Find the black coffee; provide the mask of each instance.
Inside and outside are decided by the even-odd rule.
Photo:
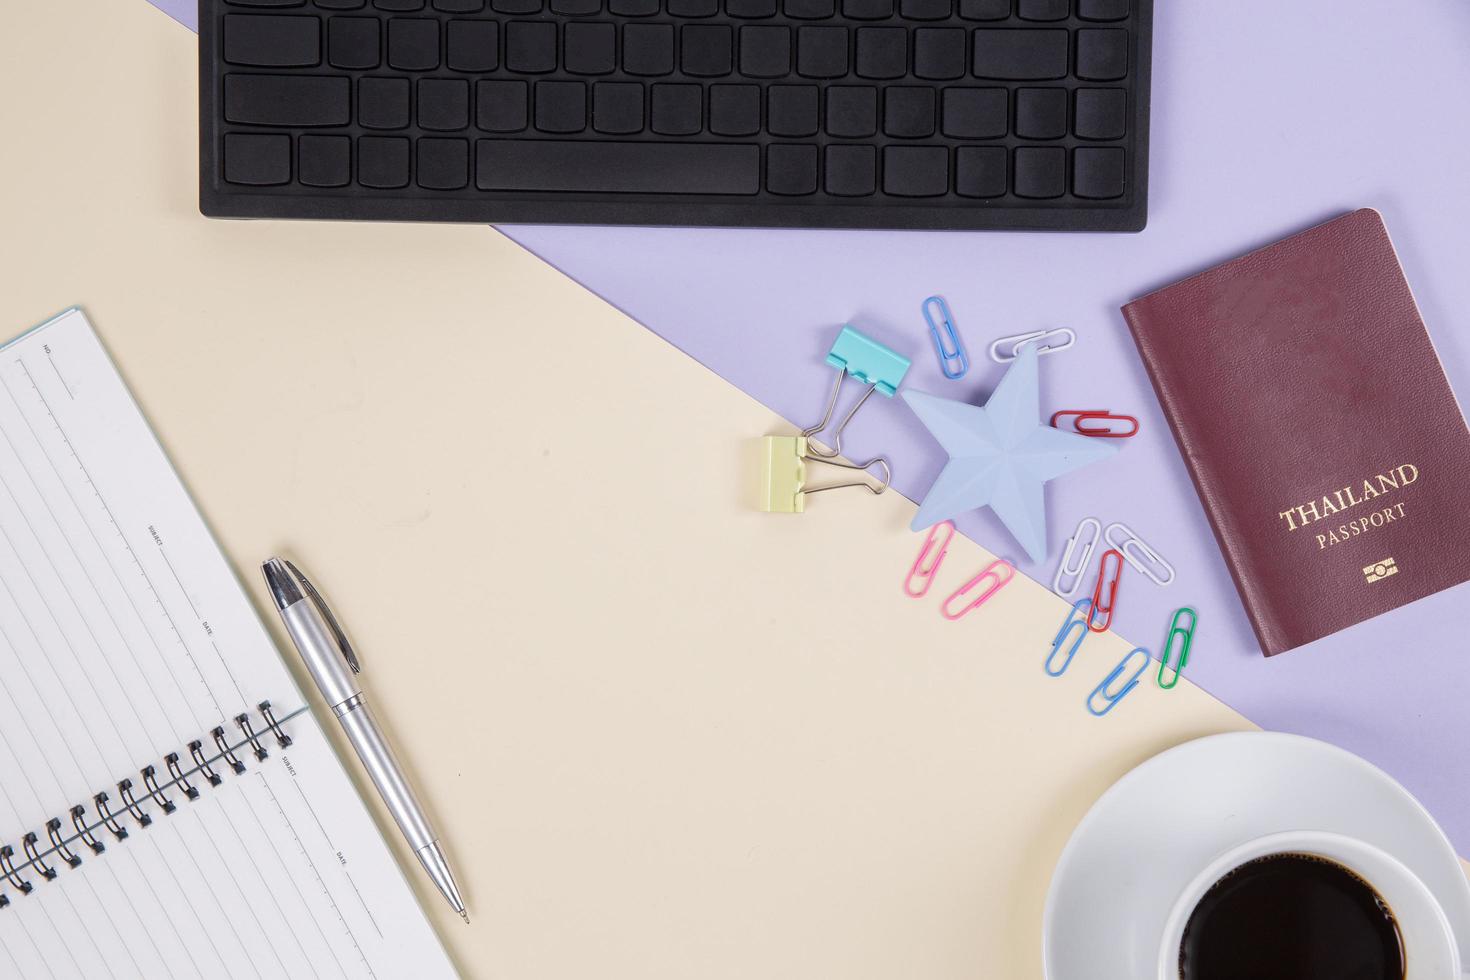
[[[1201,898],[1186,924],[1180,951],[1180,980],[1403,980],[1405,968],[1400,933],[1390,908],[1367,882],[1342,866],[1321,858],[1298,854],[1275,854],[1248,862],[1223,877]]]

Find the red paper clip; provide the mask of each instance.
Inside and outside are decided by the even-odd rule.
[[[932,584],[933,578],[947,554],[947,549],[955,533],[955,526],[947,519],[931,528],[927,537],[905,580],[904,591],[909,597],[920,598],[927,594]],[[923,567],[924,562],[931,552],[936,552],[927,567]],[[942,530],[944,534],[942,540],[937,539]],[[916,581],[919,586],[915,589]]]
[[[1053,414],[1050,424],[1054,427],[1060,428],[1059,419],[1069,418],[1073,420],[1071,427],[1077,434],[1098,438],[1130,438],[1139,432],[1139,421],[1133,416],[1111,414],[1105,410],[1063,410]],[[1082,423],[1088,420],[1131,423],[1131,428],[1125,431],[1119,431],[1106,427],[1085,427]]]
[[[1114,606],[1123,568],[1123,555],[1117,549],[1108,549],[1102,556],[1100,563],[1099,574],[1092,598],[1092,612],[1089,617],[1089,630],[1101,633],[1109,629],[1114,610]],[[1113,574],[1106,604],[1102,601],[1104,586],[1108,580],[1108,559],[1111,555],[1115,560],[1115,569]],[[1099,614],[1104,617],[1100,626],[1098,622]]]
[[[997,559],[980,572],[977,576],[970,580],[949,596],[941,607],[941,614],[950,621],[957,620],[987,601],[1014,577],[1015,572],[1013,566],[1003,559]],[[965,595],[987,578],[994,580],[977,598],[956,612],[950,612],[950,606],[953,601]]]

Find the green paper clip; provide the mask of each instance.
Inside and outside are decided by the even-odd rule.
[[[842,434],[857,412],[875,391],[890,398],[897,392],[910,365],[910,360],[848,326],[844,326],[826,357],[826,362],[838,370],[823,417],[818,423],[803,430],[801,434],[806,440],[810,456],[830,459],[840,455]],[[812,438],[825,430],[832,420],[844,379],[850,375],[868,387],[834,430],[830,449],[821,448]],[[869,467],[881,457],[867,462]]]
[[[1188,661],[1197,619],[1197,612],[1191,607],[1181,607],[1174,614],[1165,643],[1162,647],[1157,681],[1159,688],[1168,689],[1175,687]],[[1175,635],[1183,637],[1178,653],[1178,660],[1171,680],[1165,684],[1165,675],[1173,648]],[[1180,618],[1186,613],[1190,614],[1187,628],[1179,625]]]

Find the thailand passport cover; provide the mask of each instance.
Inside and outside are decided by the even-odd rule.
[[[1122,309],[1265,655],[1275,655],[1470,579],[1470,435],[1378,212],[1364,208],[1132,301]]]

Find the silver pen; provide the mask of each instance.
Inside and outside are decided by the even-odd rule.
[[[328,606],[309,580],[291,562],[271,557],[261,568],[282,620],[304,662],[399,827],[427,873],[456,912],[468,923],[467,911],[441,847],[424,812],[365,701],[355,677],[361,670],[358,658]]]

